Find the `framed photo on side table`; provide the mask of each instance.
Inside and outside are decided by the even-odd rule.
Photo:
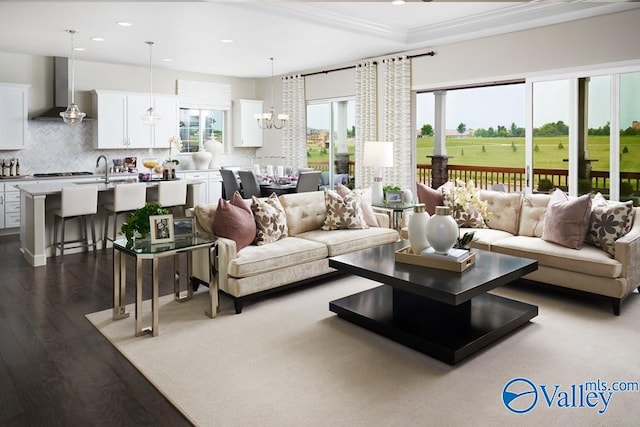
[[[151,244],[173,242],[174,240],[174,232],[173,215],[170,214],[166,215],[149,215]]]
[[[194,218],[175,218],[174,221],[174,233],[175,237],[188,237],[194,235]]]
[[[400,191],[387,191],[386,193],[386,197],[385,202],[388,204],[398,204],[402,203],[402,192]]]

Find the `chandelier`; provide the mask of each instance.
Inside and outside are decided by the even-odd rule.
[[[255,117],[257,121],[258,126],[263,129],[280,129],[284,128],[286,124],[289,119],[289,115],[285,114],[280,114],[276,115],[273,105],[274,96],[273,95],[273,88],[274,68],[273,63],[274,59],[275,58],[271,57],[271,107],[269,112],[261,113],[256,114]]]
[[[149,100],[150,106],[147,110],[145,114],[141,117],[144,124],[150,126],[154,126],[161,119],[155,112],[153,106],[153,85],[152,62],[152,47],[155,42],[151,41],[144,42],[149,45],[149,71],[150,75],[149,82],[150,80]]]
[[[74,82],[75,78],[74,73],[74,36],[78,32],[74,30],[66,30],[66,32],[70,34],[71,42],[71,102],[65,111],[60,113],[60,115],[65,123],[72,125],[77,123],[81,123],[86,114],[80,111],[79,107],[75,104],[74,99]]]

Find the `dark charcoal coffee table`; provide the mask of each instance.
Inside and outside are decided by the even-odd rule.
[[[474,266],[461,273],[395,262],[394,251],[406,246],[408,242],[404,241],[358,251],[330,258],[329,263],[331,267],[379,282],[384,285],[330,302],[330,310],[342,318],[452,365],[472,354],[523,325],[538,314],[538,307],[533,305],[486,293],[494,288],[507,284],[537,269],[537,261],[475,249],[476,261]]]

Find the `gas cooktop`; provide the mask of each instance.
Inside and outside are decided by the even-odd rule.
[[[91,172],[53,172],[51,173],[36,173],[32,175],[35,177],[57,177],[74,176],[93,175],[93,173]]]

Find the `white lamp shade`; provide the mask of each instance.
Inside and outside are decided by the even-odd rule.
[[[364,146],[363,161],[363,165],[379,168],[384,167],[393,167],[393,142],[365,141]]]

